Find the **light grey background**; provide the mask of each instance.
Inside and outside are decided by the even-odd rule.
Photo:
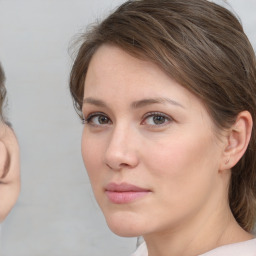
[[[17,134],[21,148],[22,190],[17,204],[3,225],[2,229],[2,248],[0,256],[113,256],[128,255],[135,249],[136,238],[119,238],[110,232],[98,207],[94,200],[80,154],[80,142],[82,126],[73,109],[68,89],[68,79],[71,63],[71,59],[68,53],[68,48],[73,36],[83,31],[87,24],[107,14],[123,0],[0,0],[0,59],[6,72],[9,97],[9,103],[8,114]],[[229,0],[231,4],[240,17],[248,35],[256,50],[256,0]]]

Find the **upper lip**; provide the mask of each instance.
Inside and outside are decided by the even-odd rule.
[[[136,186],[132,184],[127,183],[123,182],[125,183],[116,184],[118,183],[109,183],[105,188],[106,191],[117,192],[145,192],[150,190]]]

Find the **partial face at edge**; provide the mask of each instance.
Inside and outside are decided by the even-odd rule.
[[[17,200],[19,194],[20,188],[20,163],[19,146],[15,135],[12,129],[2,122],[0,125],[0,184],[0,222],[3,221],[11,210]],[[8,153],[9,155],[10,161],[8,166],[8,170],[7,174],[3,177],[3,175],[6,171],[6,163],[8,157]]]
[[[222,193],[222,186],[218,173],[222,154],[223,146],[216,138],[213,131],[213,123],[202,103],[191,93],[168,76],[155,64],[137,59],[115,46],[103,45],[98,50],[93,57],[89,66],[85,82],[83,113],[86,120],[82,138],[82,155],[92,186],[96,199],[104,214],[110,229],[117,234],[123,236],[135,236],[164,231],[186,223],[214,207],[216,201],[222,197],[226,200]]]

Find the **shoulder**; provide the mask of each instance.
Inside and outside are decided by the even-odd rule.
[[[147,243],[143,242],[132,255],[129,256],[148,256],[148,252],[147,249],[146,244]]]
[[[249,240],[244,242],[236,243],[219,247],[215,249],[201,255],[199,256],[224,256],[222,255],[229,256],[242,256],[240,255],[247,256],[256,256],[256,237],[255,239]]]

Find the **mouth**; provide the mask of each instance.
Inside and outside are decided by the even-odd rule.
[[[105,195],[106,193],[108,199],[113,203],[118,204],[125,204],[130,203],[140,198],[145,196],[152,191],[149,190],[144,188],[138,187],[134,185],[126,183],[117,184],[115,183],[109,183],[105,188]]]

